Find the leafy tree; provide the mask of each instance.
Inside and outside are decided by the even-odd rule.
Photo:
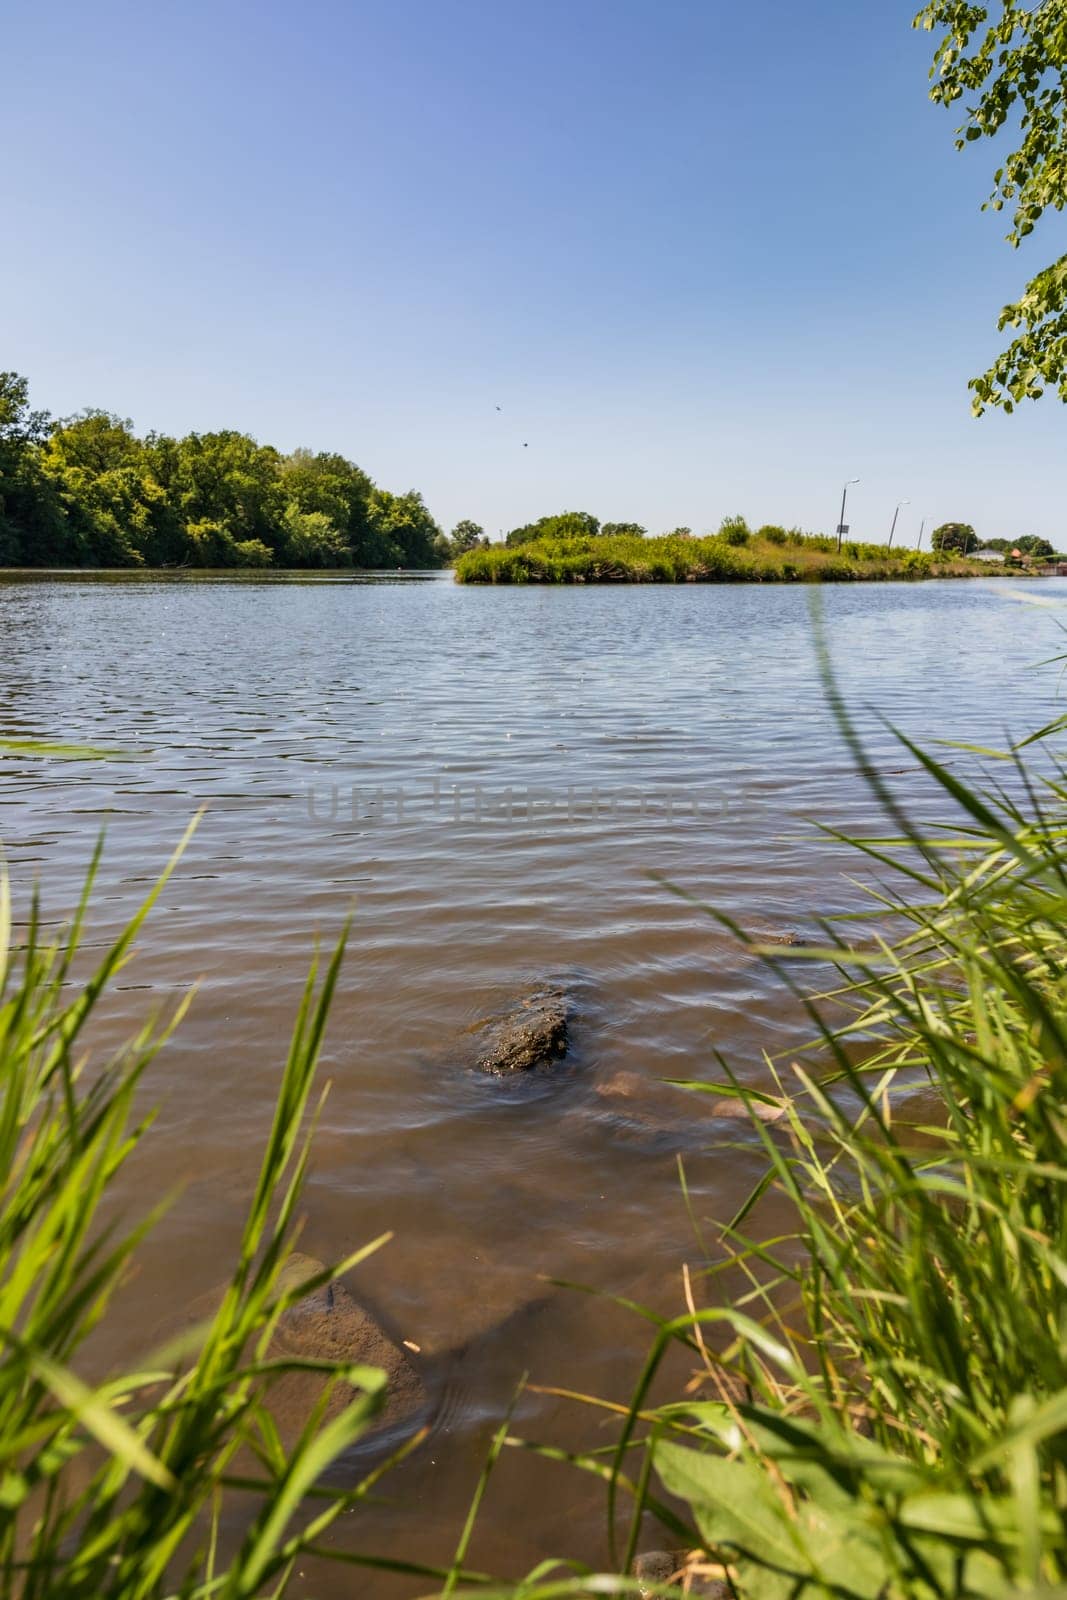
[[[37,564],[40,559],[69,560],[61,509],[40,469],[40,447],[49,433],[50,421],[48,413],[30,409],[28,381],[17,373],[0,371],[0,565]]]
[[[1019,549],[1024,554],[1039,556],[1051,556],[1055,553],[1054,548],[1050,542],[1035,535],[1024,535],[1015,541],[1014,547]]]
[[[648,531],[643,527],[633,522],[614,522],[603,524],[600,530],[601,536],[607,537],[611,536],[646,537]]]
[[[295,503],[302,512],[319,512],[327,516],[333,526],[343,534],[352,561],[359,566],[373,565],[378,536],[374,520],[374,484],[354,463],[339,454],[298,449],[280,462],[281,486],[288,503]]]
[[[191,433],[179,441],[169,463],[172,470],[164,485],[183,525],[208,520],[223,522],[234,540],[258,538],[274,549],[282,538],[282,521],[286,503],[281,484],[279,452],[270,447],[261,446],[251,437],[232,429],[206,434]]]
[[[416,569],[437,567],[442,564],[436,543],[442,531],[427,509],[421,495],[413,489],[400,496],[381,489],[375,489],[373,497],[374,524],[377,531],[380,549],[389,552],[389,560],[376,563]]]
[[[450,549],[453,556],[459,556],[474,548],[487,547],[489,542],[485,535],[484,528],[472,520],[464,519],[457,523],[452,532]]]
[[[978,547],[979,542],[972,526],[960,523],[947,523],[934,530],[931,539],[931,550],[939,554],[951,552],[966,554]]]
[[[586,512],[565,512],[544,517],[535,522],[513,530],[506,537],[506,544],[510,546],[520,545],[547,538],[555,539],[560,538],[595,537],[600,533],[600,525],[597,518]]]
[[[283,539],[280,555],[286,564],[296,567],[337,567],[351,564],[351,553],[344,536],[325,513],[320,511],[303,512],[295,502],[287,506],[283,519]]]
[[[957,131],[956,146],[1005,134],[1012,145],[994,174],[993,190],[985,208],[998,212],[1008,206],[1013,223],[1006,239],[1015,248],[1032,231],[1048,207],[1061,212],[1067,204],[1067,26],[1063,0],[991,0],[977,4],[967,0],[929,0],[915,20],[916,27],[942,31],[934,54],[932,100],[947,107],[966,97],[965,117]],[[1008,413],[1024,398],[1036,399],[1051,386],[1067,401],[1067,255],[1063,255],[1032,278],[1019,299],[1002,310],[998,327],[1020,330],[986,373],[971,380],[974,414],[1001,404]]]
[[[102,410],[88,409],[76,416],[56,423],[51,430],[47,445],[47,456],[55,471],[79,470],[91,477],[126,467],[140,467],[144,460],[143,446],[134,434],[132,422]]]

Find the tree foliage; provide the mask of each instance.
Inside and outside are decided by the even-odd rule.
[[[950,551],[966,554],[978,547],[979,541],[972,525],[955,522],[942,525],[934,530],[931,539],[931,550],[938,554]]]
[[[607,522],[603,524],[600,530],[602,536],[607,537],[621,536],[643,538],[647,536],[647,530],[636,522]]]
[[[588,512],[567,512],[543,517],[535,522],[513,530],[507,534],[505,543],[509,546],[520,545],[547,538],[589,537],[598,535],[601,531],[599,520]]]
[[[396,495],[376,486],[358,466],[337,453],[299,449],[287,455],[234,429],[175,438],[154,432],[139,438],[130,421],[95,408],[59,422],[30,407],[27,379],[9,372],[0,374],[0,565],[163,566],[436,567],[448,560],[448,544],[417,491]]]
[[[1007,240],[1014,248],[1034,230],[1047,208],[1062,212],[1067,201],[1067,6],[1060,0],[991,0],[983,5],[964,0],[930,0],[915,20],[915,26],[941,33],[933,58],[931,99],[946,107],[965,99],[966,115],[957,132],[957,149],[986,137],[1003,136],[1013,145],[998,168],[986,209],[1011,211],[1012,224]],[[1010,413],[1021,399],[1036,399],[1051,386],[1067,401],[1067,254],[1032,277],[1020,298],[1002,310],[998,327],[1019,330],[987,371],[971,381],[975,415],[1000,404]]]
[[[462,519],[453,529],[450,542],[450,555],[457,557],[474,548],[487,547],[489,543],[483,527],[470,519]]]

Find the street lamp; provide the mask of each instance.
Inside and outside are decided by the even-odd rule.
[[[922,520],[916,547],[917,553],[921,548],[921,546],[923,535],[925,528],[925,522],[929,519],[925,516]]]
[[[860,483],[859,477],[846,481],[843,488],[840,517],[837,532],[837,551],[840,553],[843,535],[846,530],[845,521],[845,511],[848,487]]]
[[[911,504],[910,499],[904,499],[897,505],[893,516],[888,545],[889,549],[892,545],[900,509],[904,506]]]

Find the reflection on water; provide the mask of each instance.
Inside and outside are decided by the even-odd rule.
[[[337,1257],[388,1226],[397,1239],[366,1268],[361,1292],[437,1365],[446,1399],[433,1441],[405,1466],[393,1500],[346,1527],[343,1539],[429,1561],[448,1560],[490,1429],[521,1370],[543,1382],[623,1396],[647,1344],[646,1326],[606,1303],[552,1288],[547,1278],[571,1279],[672,1311],[680,1308],[680,1262],[697,1257],[678,1187],[676,1156],[683,1149],[696,1211],[711,1226],[732,1214],[761,1169],[758,1149],[744,1129],[656,1128],[604,1087],[623,1072],[645,1078],[718,1074],[716,1052],[751,1077],[804,1038],[797,1007],[697,904],[710,901],[746,926],[787,933],[856,900],[849,854],[807,820],[858,831],[879,823],[833,727],[819,686],[805,592],[791,587],[465,590],[443,576],[73,574],[0,580],[0,736],[120,747],[123,755],[89,764],[0,752],[0,827],[21,908],[38,873],[52,920],[68,910],[99,829],[109,839],[92,933],[99,944],[129,911],[199,805],[207,814],[98,1030],[97,1044],[115,1042],[143,1012],[200,983],[190,1016],[153,1071],[163,1114],[120,1199],[126,1205],[181,1185],[184,1198],[159,1228],[114,1339],[116,1360],[140,1352],[150,1328],[220,1279],[252,1186],[287,1033],[316,934],[332,941],[353,905],[356,921],[322,1071],[333,1082],[316,1142],[302,1249]],[[832,587],[822,592],[834,661],[872,752],[920,816],[938,809],[878,712],[913,737],[994,743],[1053,714],[1055,679],[1026,670],[1057,644],[1049,613],[1011,600],[996,583]],[[553,1550],[603,1560],[601,1490],[544,1463],[509,1455],[501,1465],[471,1557],[475,1565],[513,1572]],[[574,1069],[551,1091],[526,1096],[469,1074],[463,1030],[549,975],[567,982],[578,1002]],[[577,1444],[582,1425],[561,1402],[528,1396],[519,1422],[527,1432]],[[318,1594],[355,1593],[347,1576],[307,1572]],[[421,1586],[366,1577],[359,1594],[406,1594]],[[1042,582],[1042,599],[1067,598],[1067,582]]]

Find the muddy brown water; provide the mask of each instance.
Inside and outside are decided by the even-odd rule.
[[[882,823],[836,732],[819,685],[806,591],[788,586],[466,590],[446,576],[225,578],[186,574],[4,576],[0,581],[0,737],[84,742],[122,752],[90,763],[0,752],[0,830],[21,914],[39,876],[50,922],[68,912],[99,828],[108,833],[90,940],[100,945],[133,908],[198,805],[208,813],[94,1031],[98,1051],[199,979],[191,1012],[150,1076],[162,1115],[112,1203],[133,1214],[164,1192],[182,1191],[145,1253],[109,1337],[116,1362],[141,1355],[152,1331],[225,1277],[267,1129],[286,1039],[316,936],[330,943],[354,904],[355,922],[321,1070],[332,1083],[316,1142],[301,1249],[337,1258],[388,1227],[395,1241],[363,1269],[356,1288],[399,1335],[417,1343],[441,1380],[436,1429],[427,1446],[384,1484],[381,1504],[347,1518],[339,1543],[422,1561],[448,1561],[491,1434],[519,1376],[623,1399],[649,1346],[648,1324],[604,1301],[547,1284],[562,1278],[674,1312],[682,1308],[681,1262],[699,1259],[676,1174],[682,1150],[697,1212],[709,1230],[731,1214],[762,1170],[756,1141],[735,1123],[692,1138],[669,1116],[662,1134],[596,1089],[615,1075],[717,1077],[716,1051],[756,1082],[765,1052],[788,1054],[806,1037],[796,1003],[693,902],[711,902],[747,926],[785,935],[858,901],[855,858],[811,824],[877,832]],[[827,587],[821,594],[839,676],[872,751],[914,813],[935,822],[948,814],[875,713],[920,739],[994,743],[1042,724],[1058,709],[1056,673],[1029,670],[1058,649],[1055,609],[1067,601],[1067,580],[1027,588],[992,582]],[[588,1476],[507,1451],[486,1499],[470,1563],[513,1576],[550,1554],[605,1559],[604,1493]],[[547,979],[569,986],[578,1010],[568,1071],[525,1089],[468,1072],[470,1024]],[[570,1446],[603,1442],[603,1422],[556,1399],[527,1395],[515,1425],[524,1435]],[[399,1596],[424,1591],[424,1582],[307,1565],[294,1592]]]

